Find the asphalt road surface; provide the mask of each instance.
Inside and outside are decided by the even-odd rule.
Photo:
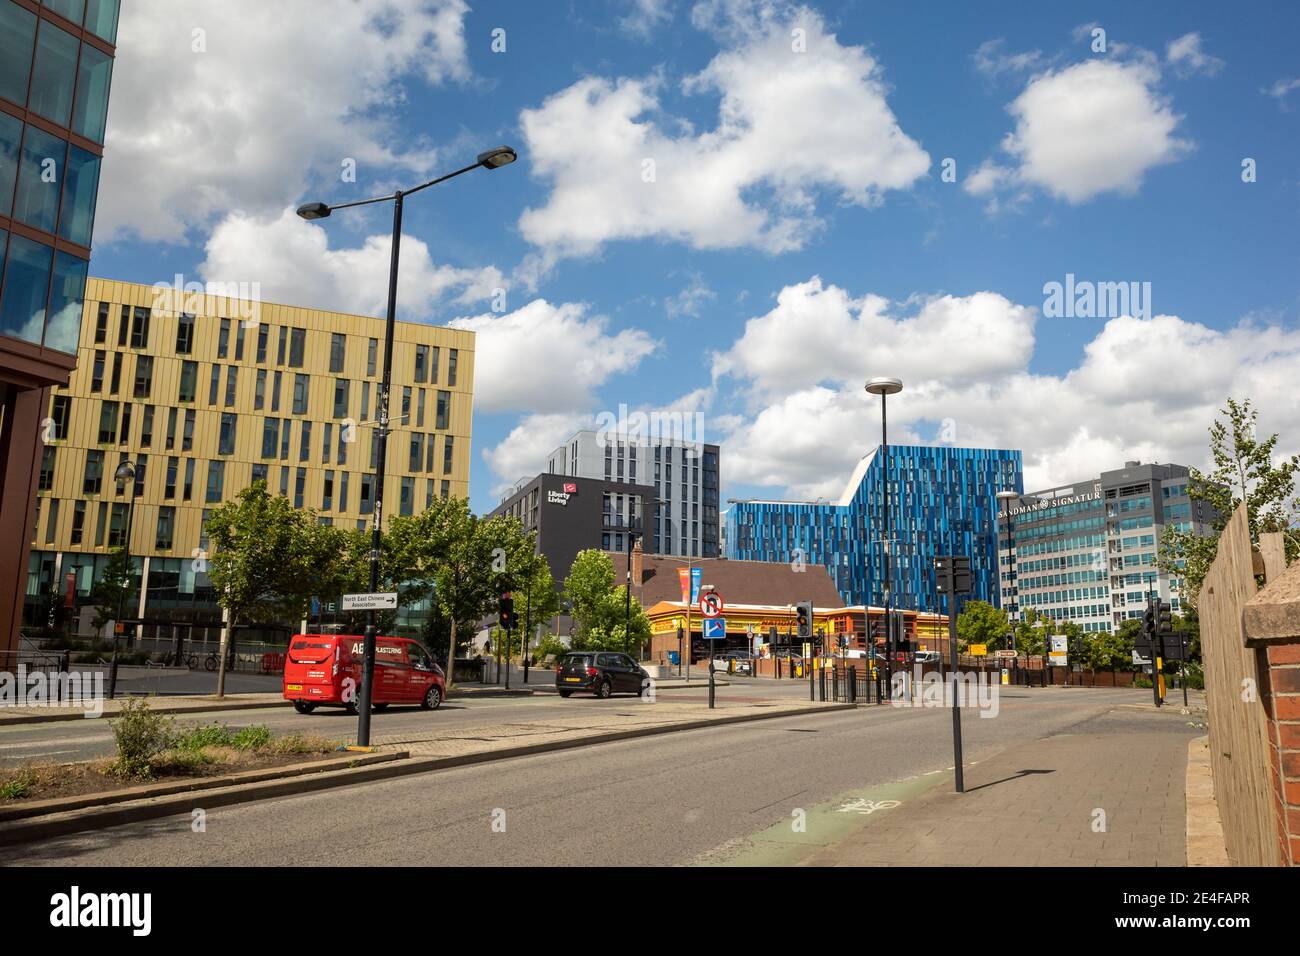
[[[0,850],[0,862],[9,864],[160,865],[285,865],[299,867],[350,865],[668,865],[689,863],[716,847],[790,819],[795,809],[813,807],[876,785],[944,771],[952,766],[950,710],[868,706],[851,711],[765,720],[522,757],[210,811],[205,832],[193,832],[188,814]],[[995,719],[981,719],[968,710],[963,721],[966,761],[977,761],[1024,740],[1066,732],[1120,703],[1142,702],[1142,690],[1008,688]],[[468,712],[539,709],[603,703],[576,698],[566,701],[535,699],[520,701],[478,701]]]

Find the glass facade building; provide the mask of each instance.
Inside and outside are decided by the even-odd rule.
[[[970,556],[972,563],[973,591],[966,599],[998,603],[998,491],[1022,491],[1023,483],[1021,452],[1012,450],[959,448],[946,446],[889,446],[887,459],[878,449],[862,459],[838,502],[743,501],[733,504],[726,514],[725,553],[729,559],[820,564],[829,570],[846,605],[884,605],[885,527],[884,480],[889,482],[890,595],[892,607],[938,613],[943,607],[936,593],[935,556],[946,554]]]
[[[76,361],[105,134],[119,14],[119,0],[0,0],[0,539],[23,543],[30,539],[42,451],[42,425],[52,387],[65,385]],[[22,544],[0,551],[0,653],[17,647],[29,552]]]

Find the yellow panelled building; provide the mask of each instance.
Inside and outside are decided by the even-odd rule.
[[[204,569],[203,516],[257,480],[338,527],[367,527],[373,517],[377,411],[383,364],[383,319],[206,294],[166,285],[152,286],[91,278],[87,282],[76,369],[67,387],[53,389],[45,432],[27,601],[66,587],[67,575],[74,573],[78,598],[83,601],[110,552],[124,541],[130,523],[129,551],[147,584],[131,614],[154,624],[183,619],[202,609],[205,620],[214,611]],[[384,505],[387,516],[419,513],[436,497],[468,495],[474,364],[473,332],[399,321],[395,333]],[[113,478],[124,461],[135,467],[135,480],[119,483]]]

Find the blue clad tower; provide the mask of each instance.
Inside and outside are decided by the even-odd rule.
[[[972,559],[973,598],[999,606],[997,534],[998,491],[1023,491],[1022,455],[1018,450],[889,445],[887,462],[878,448],[861,459],[838,502],[743,501],[732,505],[726,515],[725,553],[730,559],[821,564],[829,570],[846,605],[883,605],[884,527],[883,475],[890,480],[890,524],[894,546],[891,559],[892,603],[895,607],[933,612],[941,609],[935,590],[934,557],[943,554],[967,555]]]

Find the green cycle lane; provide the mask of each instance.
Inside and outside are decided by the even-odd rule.
[[[802,865],[819,852],[870,826],[887,815],[908,812],[908,805],[936,787],[952,785],[952,768],[947,768],[892,782],[844,792],[829,800],[810,807],[792,807],[784,820],[754,834],[732,840],[697,856],[686,865],[692,866],[782,867]]]

